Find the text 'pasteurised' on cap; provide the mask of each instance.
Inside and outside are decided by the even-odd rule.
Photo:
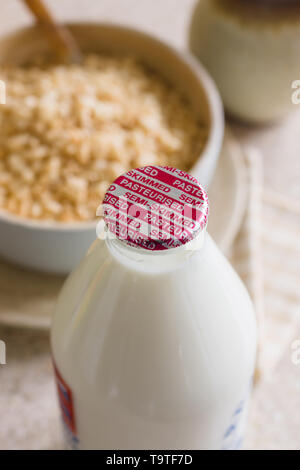
[[[170,167],[148,166],[132,170],[117,178],[107,191],[103,203],[104,219],[107,227],[111,233],[115,234],[118,239],[132,246],[143,248],[149,250],[165,250],[184,245],[192,240],[206,227],[209,207],[207,194],[196,178],[183,171]]]

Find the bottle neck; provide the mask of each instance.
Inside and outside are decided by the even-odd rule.
[[[116,260],[127,268],[146,273],[161,273],[171,271],[179,268],[189,259],[197,253],[204,251],[206,235],[206,228],[199,233],[195,239],[183,246],[162,251],[152,251],[134,247],[129,245],[122,241],[116,238],[112,238],[108,237],[105,241],[110,252]]]

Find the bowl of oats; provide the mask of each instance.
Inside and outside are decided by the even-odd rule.
[[[6,88],[6,102],[0,106],[0,256],[23,267],[54,273],[67,273],[76,265],[96,237],[97,210],[110,183],[118,176],[133,168],[151,165],[171,166],[192,172],[208,188],[215,170],[222,144],[224,125],[222,104],[216,87],[202,66],[187,54],[179,52],[154,37],[136,30],[115,25],[90,23],[68,24],[83,53],[82,64],[66,64],[56,63],[40,28],[36,26],[21,30],[0,40],[0,77]]]

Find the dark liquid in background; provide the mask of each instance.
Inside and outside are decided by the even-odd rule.
[[[238,17],[242,20],[248,21],[247,20],[259,22],[269,22],[282,23],[287,21],[294,22],[299,22],[300,18],[300,0],[209,0],[214,3],[221,9]]]

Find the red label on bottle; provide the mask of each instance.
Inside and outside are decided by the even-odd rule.
[[[58,395],[63,421],[67,429],[72,435],[72,436],[76,437],[76,426],[74,410],[72,392],[70,388],[66,383],[59,372],[57,368],[54,363],[54,368],[56,380]]]

